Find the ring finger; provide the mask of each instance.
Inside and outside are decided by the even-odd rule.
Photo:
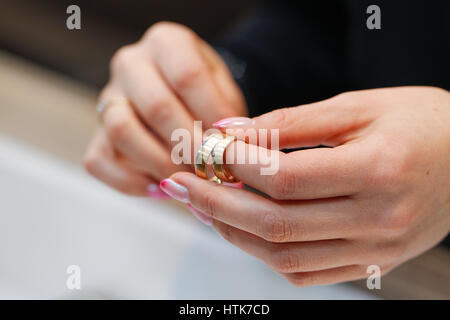
[[[172,162],[169,152],[162,144],[141,122],[130,105],[124,104],[111,104],[104,112],[103,117],[103,121],[107,135],[114,147],[128,158],[139,168],[149,174],[157,180],[161,180],[178,170],[190,170],[186,165],[178,166]],[[113,90],[109,90],[103,95],[102,99],[113,99],[114,96],[120,96],[120,94],[113,93]]]

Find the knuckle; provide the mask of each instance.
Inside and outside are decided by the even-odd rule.
[[[276,125],[276,127],[283,128],[289,131],[289,127],[296,124],[296,118],[297,112],[292,112],[293,108],[281,108],[272,111],[267,114],[262,116],[265,117],[270,118]]]
[[[347,102],[352,102],[356,100],[361,96],[360,92],[356,91],[350,91],[346,92],[340,93],[339,94],[335,96],[334,100],[338,103]]]
[[[409,173],[413,164],[413,155],[403,146],[398,146],[395,148],[396,152],[380,152],[386,144],[388,138],[382,138],[379,140],[380,146],[375,149],[370,156],[370,166],[373,168],[371,178],[374,186],[382,189],[390,193],[397,193],[401,191],[411,183],[408,180],[410,177]]]
[[[100,157],[96,151],[92,150],[88,150],[85,155],[83,159],[83,165],[87,172],[94,176],[97,168],[100,161]]]
[[[145,33],[142,40],[157,44],[163,41],[167,41],[173,33],[187,32],[184,30],[189,30],[189,29],[177,23],[166,21],[161,21],[152,25]]]
[[[401,204],[390,210],[384,215],[380,215],[378,223],[378,228],[389,234],[391,236],[401,236],[408,232],[411,228],[417,224],[418,217],[414,208],[412,204]]]
[[[333,106],[337,106],[340,108],[344,108],[344,110],[352,111],[356,111],[361,109],[363,104],[372,101],[372,97],[374,97],[373,92],[375,90],[359,90],[344,92],[337,95],[333,98],[331,98]]]
[[[404,241],[399,240],[397,241],[390,241],[386,244],[383,244],[380,249],[381,249],[381,253],[386,261],[401,261],[405,255],[407,251],[407,243]]]
[[[114,95],[114,90],[113,85],[111,80],[108,81],[108,82],[101,90],[98,97],[98,101],[103,101],[109,99],[107,98]]]
[[[208,190],[210,191],[205,192],[203,196],[202,203],[203,201],[203,207],[208,215],[213,218],[216,216],[216,212],[219,201],[216,193],[215,190]]]
[[[368,96],[368,90],[365,91],[352,91],[341,93],[332,98],[329,99],[326,108],[330,107],[331,108],[339,108],[339,112],[345,117],[357,119],[361,116],[365,108],[361,105],[365,104],[362,101],[366,101]]]
[[[270,242],[286,242],[292,239],[292,228],[287,218],[284,217],[283,214],[270,211],[261,215],[261,219],[259,223],[259,227],[257,229],[257,233],[261,235],[262,238]]]
[[[191,61],[185,61],[177,70],[177,71],[173,77],[173,85],[178,92],[187,88],[194,82],[199,79],[207,72],[206,67],[199,63],[195,63]]]
[[[292,250],[289,246],[285,246],[277,249],[273,254],[272,260],[274,268],[279,272],[284,273],[290,273],[297,272],[301,271],[301,265],[299,257]]]
[[[282,108],[270,112],[269,114],[270,116],[276,123],[283,124],[287,121],[288,121],[289,117],[287,114],[287,108]]]
[[[397,184],[397,180],[401,172],[401,168],[397,167],[391,160],[390,163],[386,162],[382,163],[379,162],[379,164],[373,173],[373,177],[375,181],[377,186],[389,187],[389,190]]]
[[[390,219],[389,220],[389,225],[396,230],[398,230],[402,232],[402,233],[407,231],[408,230],[413,226],[414,226],[417,218],[417,216],[413,210],[411,209],[409,205],[405,206],[401,206],[394,211]]]
[[[170,110],[170,102],[171,104],[170,98],[164,95],[160,94],[152,97],[149,96],[142,100],[142,104],[146,120],[150,123],[157,123],[166,122],[171,117]]]
[[[98,101],[102,101],[106,100],[112,90],[111,91],[111,86],[109,82],[100,92],[100,94],[98,96]]]
[[[115,108],[112,105],[105,113],[104,117],[104,121],[107,135],[112,141],[119,141],[123,139],[127,134],[129,130],[130,126],[130,120],[126,113],[120,111],[121,108]]]
[[[297,287],[306,287],[310,286],[314,284],[314,280],[313,277],[305,274],[298,274],[294,276],[289,278],[288,281],[293,285]]]
[[[121,47],[113,56],[110,63],[110,69],[111,73],[116,73],[128,68],[130,65],[134,63],[135,59],[135,45],[126,45],[128,46]]]
[[[227,241],[231,243],[233,242],[232,235],[232,227],[227,224],[223,223],[222,223],[218,229],[217,227],[217,229],[222,237]]]
[[[171,22],[163,21],[159,21],[161,22],[157,22],[150,27],[145,33],[143,38],[151,41],[160,36],[164,38],[169,30],[169,33],[173,26]]]
[[[268,193],[272,198],[279,199],[287,199],[291,197],[295,192],[297,185],[295,174],[294,174],[289,170],[280,166],[276,174],[272,175],[268,181],[269,185],[267,187]]]
[[[302,278],[291,278],[287,280],[294,286],[297,287],[306,287],[308,286],[306,280]]]

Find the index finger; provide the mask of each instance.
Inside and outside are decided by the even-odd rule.
[[[276,199],[289,199],[294,200],[327,198],[352,195],[361,190],[365,183],[366,168],[360,155],[361,151],[353,144],[344,145],[333,148],[322,148],[302,150],[286,154],[281,151],[265,149],[259,146],[246,144],[242,141],[236,141],[227,148],[225,163],[232,175],[248,185]],[[266,164],[265,153],[269,160]],[[253,159],[254,163],[249,163],[249,159]],[[230,153],[229,148],[233,148]],[[244,158],[246,162],[242,163]]]

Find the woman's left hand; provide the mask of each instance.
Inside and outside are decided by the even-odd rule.
[[[286,148],[325,145],[333,147],[302,150],[286,154],[275,150],[279,159],[279,171],[273,175],[260,175],[260,164],[227,164],[231,173],[246,184],[267,194],[270,198],[244,190],[226,187],[201,179],[190,173],[177,173],[160,183],[163,189],[174,197],[187,203],[196,215],[212,225],[228,241],[263,261],[294,284],[302,286],[335,283],[367,277],[367,265],[379,265],[382,274],[434,246],[447,235],[450,229],[450,93],[444,90],[426,87],[404,87],[345,93],[328,100],[308,105],[277,110],[247,122],[247,128],[279,129],[280,148]],[[224,129],[233,125],[232,119],[220,123]]]

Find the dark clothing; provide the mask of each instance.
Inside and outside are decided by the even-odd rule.
[[[427,85],[450,89],[450,1],[418,0],[357,1],[353,0],[329,1],[275,1],[262,1],[258,9],[226,38],[223,46],[238,58],[244,60],[247,66],[244,77],[239,81],[245,93],[251,115],[257,115],[282,106],[292,106],[322,100],[342,92],[362,89],[409,85]],[[366,20],[371,14],[365,13],[370,4],[377,4],[381,10],[381,30],[369,30],[366,25]]]

